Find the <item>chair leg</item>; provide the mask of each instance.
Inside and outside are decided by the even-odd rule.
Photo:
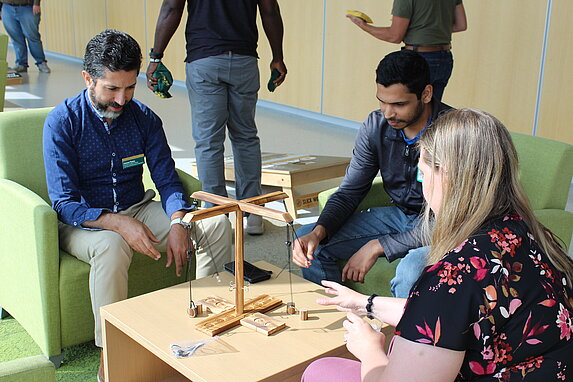
[[[63,351],[59,354],[54,356],[47,357],[54,365],[57,370],[60,367],[64,357],[65,351]]]
[[[0,319],[4,319],[10,316],[9,312],[8,312],[0,306]]]

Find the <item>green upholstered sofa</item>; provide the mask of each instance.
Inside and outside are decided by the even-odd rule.
[[[0,382],[56,382],[55,368],[52,362],[40,355],[18,359],[6,362],[0,363]]]
[[[520,180],[529,198],[537,218],[557,236],[567,247],[570,243],[573,231],[573,213],[565,211],[573,172],[573,146],[565,143],[518,133],[512,133],[512,138],[518,152],[520,163]],[[368,295],[374,293],[379,295],[390,296],[389,282],[394,275],[399,260],[390,263],[383,257],[378,259],[374,266],[366,275],[364,284],[352,282],[347,282],[348,286],[360,292]],[[384,190],[381,178],[376,178],[368,194],[356,210],[360,211],[372,207],[391,205],[391,200]],[[323,208],[331,194],[335,192],[336,188],[319,193],[319,208]]]
[[[8,40],[8,36],[4,34],[0,34],[0,112],[4,110],[5,98],[5,90],[6,82],[8,67],[7,58]]]
[[[51,109],[45,108],[0,113],[0,225],[0,307],[13,316],[27,331],[45,354],[58,366],[63,349],[69,346],[93,340],[94,324],[88,287],[89,265],[59,249],[58,240],[57,216],[48,199],[42,150],[42,134],[45,117]],[[165,268],[165,256],[159,261],[155,261],[146,256],[135,253],[129,272],[129,295],[134,296],[183,282],[183,278],[176,278],[174,268]],[[178,170],[187,195],[202,188],[200,182],[186,173]],[[151,188],[148,180],[145,185]],[[144,177],[149,180],[149,174]]]

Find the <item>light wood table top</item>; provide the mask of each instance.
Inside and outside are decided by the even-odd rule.
[[[311,360],[325,356],[350,356],[343,341],[345,313],[316,304],[316,299],[324,295],[323,288],[292,274],[293,298],[297,308],[308,308],[309,319],[303,322],[298,315],[287,315],[285,305],[267,313],[270,317],[286,323],[287,328],[268,337],[246,327],[239,326],[221,334],[219,341],[210,350],[207,346],[204,354],[181,359],[175,358],[170,349],[170,344],[210,338],[194,329],[195,324],[207,316],[188,318],[187,311],[189,296],[188,282],[183,284],[102,307],[102,320],[104,324],[104,341],[107,354],[108,382],[151,381],[298,381],[302,372]],[[281,270],[265,262],[258,262],[256,266],[274,271],[270,280],[251,285],[245,293],[246,300],[264,293],[280,298],[285,303],[291,300],[289,289],[289,276],[286,270],[277,277]],[[195,301],[210,296],[218,296],[233,301],[234,292],[228,289],[233,277],[227,272],[221,272],[221,284],[213,276],[193,281],[193,297]]]

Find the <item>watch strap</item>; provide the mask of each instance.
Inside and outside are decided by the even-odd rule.
[[[170,226],[176,225],[174,224],[179,224],[183,225],[183,223],[182,218],[176,218],[172,220],[171,219]]]

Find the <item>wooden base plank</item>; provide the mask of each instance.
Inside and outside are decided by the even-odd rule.
[[[212,316],[200,322],[196,325],[195,329],[211,336],[214,336],[231,328],[240,324],[240,320],[255,312],[265,312],[275,308],[282,304],[282,300],[265,294],[264,294],[246,302],[244,308],[244,313],[239,314],[234,310],[227,310]]]
[[[240,324],[249,328],[253,329],[257,332],[268,336],[277,332],[281,330],[286,327],[285,323],[274,319],[268,316],[261,313],[257,312],[246,317],[240,320]]]
[[[227,310],[234,309],[233,303],[223,298],[216,296],[210,296],[200,300],[196,302],[197,305],[201,305],[205,308],[216,314],[221,313]]]

